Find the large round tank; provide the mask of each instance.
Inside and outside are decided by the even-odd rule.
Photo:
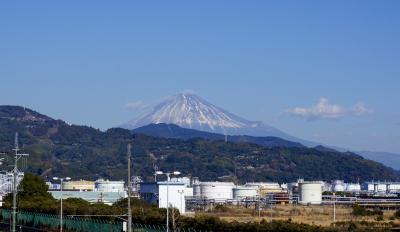
[[[250,183],[246,183],[245,186],[248,187],[257,187],[261,195],[264,196],[269,193],[283,192],[282,191],[282,189],[279,183],[269,182],[252,182]]]
[[[320,182],[301,182],[303,183],[299,183],[299,203],[307,205],[308,204],[321,204],[322,202],[322,187]]]
[[[356,192],[361,191],[361,185],[356,183],[349,183],[347,184],[346,185],[346,189],[344,189],[348,192]]]
[[[233,188],[233,198],[236,199],[241,199],[251,197],[256,197],[258,194],[258,188],[256,187],[249,187],[241,186],[237,186]]]
[[[123,192],[124,190],[124,181],[112,181],[100,179],[96,181],[95,184],[96,191],[103,192]]]
[[[337,192],[341,192],[345,191],[345,186],[344,181],[340,180],[336,180],[333,182],[332,191]]]
[[[63,182],[62,186],[64,190],[74,190],[89,191],[93,191],[95,187],[95,183],[92,181],[78,180],[80,181],[71,181]]]
[[[233,192],[234,184],[231,182],[201,182],[200,185],[200,193],[201,197],[209,199],[220,200],[232,199],[233,197]]]

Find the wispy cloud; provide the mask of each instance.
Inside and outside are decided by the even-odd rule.
[[[361,116],[371,114],[374,112],[374,109],[367,107],[364,102],[360,102],[356,104],[352,107],[352,113],[356,116]]]
[[[310,120],[321,119],[337,119],[343,117],[345,114],[345,108],[337,104],[333,104],[329,103],[328,99],[323,97],[322,96],[317,104],[309,107],[296,107],[292,109],[287,110],[286,112],[291,114],[292,115],[301,117],[306,118]]]
[[[137,110],[146,108],[148,105],[145,103],[141,101],[131,101],[133,102],[129,102],[125,104],[124,108],[126,109],[133,110]]]

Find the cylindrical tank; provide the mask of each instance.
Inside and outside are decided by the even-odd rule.
[[[232,199],[233,197],[233,192],[234,184],[231,182],[201,182],[200,185],[200,193],[201,197],[209,199],[220,200]]]
[[[320,182],[301,182],[303,183],[299,183],[299,203],[304,205],[311,204],[321,204],[322,202],[322,187]]]
[[[345,185],[343,180],[337,180],[333,181],[332,191],[335,192],[341,192],[345,191]]]
[[[201,197],[200,184],[199,182],[195,183],[193,185],[193,195],[195,198],[199,198]]]
[[[258,194],[258,188],[256,187],[249,187],[241,186],[237,186],[233,188],[233,198],[236,199],[241,199],[251,197],[256,197]]]
[[[349,183],[347,184],[346,185],[346,191],[349,192],[357,192],[361,191],[361,187],[360,184],[353,183]]]
[[[112,181],[100,179],[96,181],[95,184],[96,191],[101,192],[123,192],[124,190],[124,181]]]
[[[93,191],[95,187],[95,183],[92,181],[78,180],[80,181],[71,181],[63,182],[63,186],[62,186],[64,190],[74,190],[89,191]]]
[[[261,195],[264,196],[269,193],[282,192],[282,189],[279,183],[269,182],[253,182],[251,183],[246,183],[245,186],[248,187],[257,187],[259,190]]]

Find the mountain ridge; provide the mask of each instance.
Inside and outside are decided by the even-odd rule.
[[[399,173],[376,162],[364,159],[353,153],[343,153],[332,151],[320,151],[316,149],[304,147],[277,147],[267,148],[255,144],[243,142],[239,143],[195,138],[187,140],[160,138],[139,134],[133,134],[129,130],[118,128],[112,128],[104,132],[87,126],[70,125],[62,121],[49,118],[45,120],[20,120],[33,113],[24,108],[16,108],[20,111],[20,116],[7,117],[0,117],[0,151],[9,152],[14,148],[14,133],[19,132],[20,147],[24,153],[30,154],[27,171],[47,177],[58,176],[69,176],[75,179],[94,179],[98,178],[125,179],[126,175],[126,147],[128,143],[132,143],[133,165],[133,171],[135,175],[140,175],[146,180],[152,180],[155,164],[162,170],[179,170],[185,175],[199,176],[201,180],[226,180],[220,178],[227,177],[240,183],[252,181],[276,181],[281,182],[294,181],[299,177],[304,177],[308,179],[323,180],[342,179],[349,181],[380,179],[385,180],[400,180]],[[0,106],[0,112],[14,111],[11,107]],[[5,167],[13,162],[11,154],[4,161]]]
[[[133,133],[139,133],[151,136],[158,137],[171,138],[187,140],[196,138],[200,138],[212,140],[226,140],[230,142],[244,142],[257,144],[266,147],[304,147],[302,144],[286,140],[276,137],[269,136],[265,137],[257,137],[245,135],[236,135],[236,136],[213,133],[191,129],[184,128],[174,124],[158,123],[160,124],[151,124],[141,127],[132,130]]]

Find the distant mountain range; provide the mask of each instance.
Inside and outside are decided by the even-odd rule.
[[[399,181],[400,177],[399,173],[379,163],[365,159],[353,153],[347,152],[343,153],[332,150],[320,148],[310,148],[276,138],[261,138],[263,146],[254,144],[258,139],[245,137],[247,140],[256,139],[248,142],[233,142],[234,137],[230,137],[231,141],[197,138],[184,139],[187,135],[182,136],[178,139],[148,136],[120,128],[109,129],[105,132],[86,126],[70,125],[61,120],[56,120],[29,109],[16,106],[0,106],[0,152],[10,153],[4,161],[3,169],[13,162],[12,155],[15,131],[19,133],[21,151],[29,154],[27,171],[47,177],[58,176],[69,176],[75,179],[87,179],[92,180],[97,178],[126,179],[126,147],[129,142],[133,145],[133,174],[142,176],[146,180],[151,180],[154,172],[154,165],[158,166],[161,171],[178,170],[185,175],[197,176],[202,180],[233,180],[241,183],[249,181],[294,181],[300,177],[312,180],[324,180],[343,179],[347,181],[384,180]],[[170,134],[174,135],[188,131],[174,128]],[[167,130],[173,127],[166,125],[159,125],[160,131]],[[222,135],[207,135],[218,139]],[[154,128],[153,124],[146,128]],[[280,144],[290,146],[275,146]]]
[[[397,170],[400,170],[400,154],[391,153],[387,152],[380,152],[362,151],[356,151],[355,153],[359,154],[365,158],[379,162],[387,166]]]
[[[265,147],[304,147],[302,144],[285,140],[277,137],[258,137],[243,135],[232,136],[230,135],[225,136],[225,135],[214,133],[212,133],[190,129],[183,128],[173,124],[159,123],[161,124],[151,124],[132,130],[133,133],[139,134],[143,134],[156,137],[169,138],[180,139],[187,140],[197,138],[201,138],[211,140],[225,140],[231,142],[253,143]]]

